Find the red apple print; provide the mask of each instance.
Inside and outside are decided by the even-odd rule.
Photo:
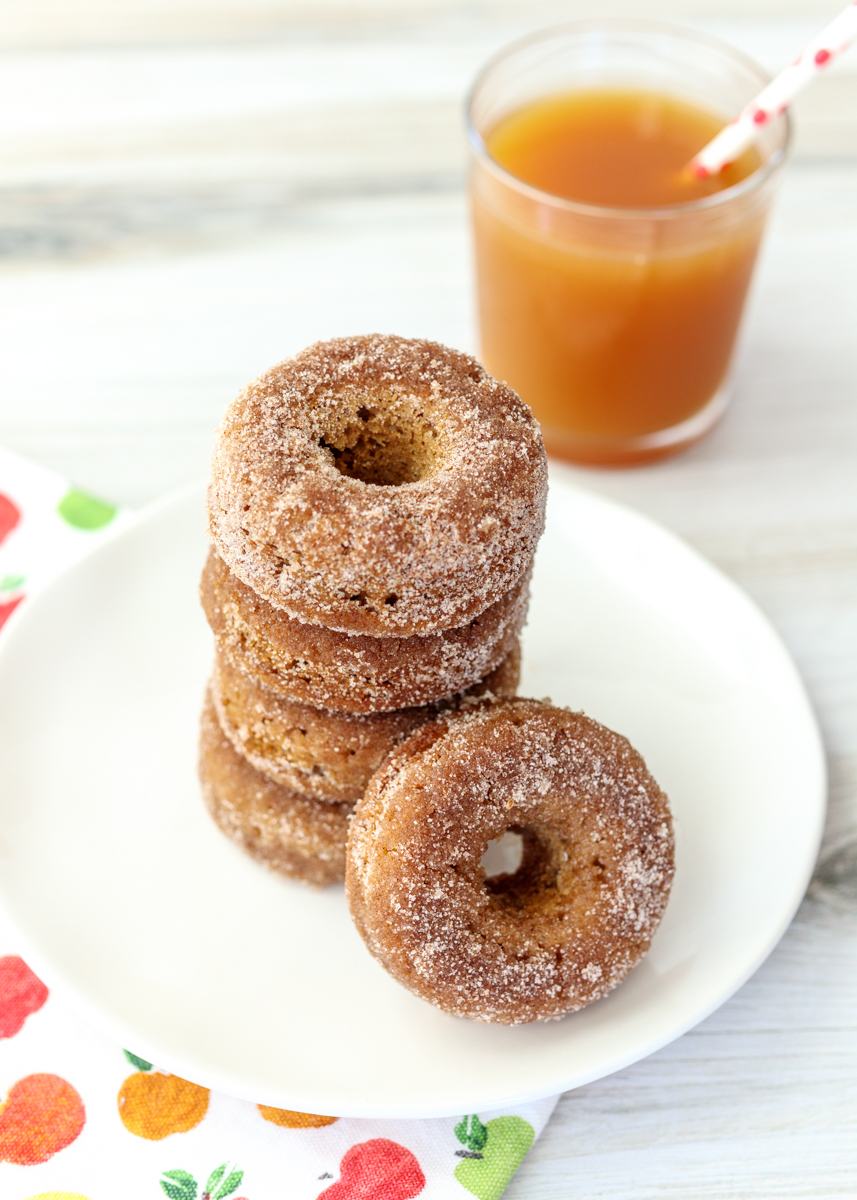
[[[44,1162],[69,1145],[78,1137],[85,1123],[85,1110],[79,1094],[67,1081],[53,1074],[34,1074],[21,1079],[13,1085],[4,1104],[0,1108],[0,1161],[24,1165],[32,1165]]]
[[[0,601],[0,630],[18,605],[24,599],[24,595],[20,594],[7,601]]]
[[[425,1187],[425,1177],[415,1156],[403,1146],[386,1139],[373,1139],[353,1146],[345,1153],[340,1164],[340,1179],[322,1192],[316,1200],[408,1200],[419,1195]]]
[[[0,492],[0,545],[4,541],[7,535],[16,527],[20,520],[20,511],[10,498]]]
[[[43,1006],[48,996],[48,989],[17,955],[0,957],[0,1038],[10,1038],[19,1032],[28,1016],[37,1011]]]

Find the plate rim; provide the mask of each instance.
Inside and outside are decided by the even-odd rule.
[[[673,1023],[628,1051],[604,1058],[590,1069],[559,1073],[549,1087],[542,1084],[468,1101],[468,1111],[502,1110],[572,1090],[619,1071],[655,1053],[702,1022],[737,993],[767,959],[790,926],[809,885],[822,840],[827,807],[827,765],[822,736],[804,684],[790,652],[780,634],[758,603],[738,584],[682,538],[647,515],[557,474],[555,464],[551,464],[550,490],[567,494],[564,499],[592,504],[620,521],[638,525],[707,572],[757,619],[788,670],[805,722],[806,748],[814,759],[813,782],[814,836],[807,840],[801,873],[795,873],[790,902],[764,943],[708,1002],[679,1023]],[[63,970],[55,967],[7,908],[4,883],[0,877],[0,903],[5,921],[13,928],[23,954],[38,975],[88,1023],[123,1047],[128,1047],[157,1066],[229,1096],[276,1107],[290,1107],[275,1089],[257,1086],[187,1060],[173,1052],[163,1052],[145,1035],[141,1036],[107,1006],[79,992]],[[177,489],[145,506],[112,535],[91,548],[12,614],[0,640],[0,679],[18,628],[38,619],[43,598],[71,573],[84,572],[93,558],[110,553],[114,544],[172,507],[179,506],[202,492],[204,485],[200,481]],[[463,1111],[461,1103],[443,1102],[428,1105],[373,1103],[368,1101],[334,1106],[339,1117],[422,1119],[453,1116]],[[320,1111],[315,1099],[303,1111]]]

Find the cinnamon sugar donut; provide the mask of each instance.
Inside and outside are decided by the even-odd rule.
[[[432,342],[375,335],[320,342],[268,371],[243,391],[228,409],[216,437],[209,500],[210,533],[219,554],[244,583],[297,620],[341,631],[384,637],[431,633],[464,625],[510,591],[528,571],[543,526],[547,476],[544,447],[532,413],[509,387],[490,378],[474,359]]]
[[[530,572],[505,595],[463,627],[432,634],[392,639],[344,634],[295,620],[263,599],[233,574],[213,550],[203,572],[200,590],[202,603],[221,655],[259,685],[290,700],[340,713],[370,713],[424,705],[467,688],[494,670],[512,650],[526,618]]]
[[[202,717],[200,748],[200,775],[205,802],[212,816],[222,831],[250,855],[278,873],[318,886],[341,882],[343,878],[347,824],[353,805],[344,803],[329,804],[302,796],[273,782],[254,770],[235,750],[220,728],[211,699],[207,694]]]
[[[221,655],[217,656],[210,690],[221,728],[240,755],[261,773],[291,790],[325,801],[355,801],[363,795],[370,777],[387,755],[400,742],[423,723],[460,704],[464,698],[490,693],[499,696],[515,695],[520,672],[520,651],[517,644],[501,665],[484,680],[462,695],[446,698],[431,705],[369,715],[331,713],[287,700],[258,687]]]
[[[399,982],[451,1014],[512,1025],[560,1017],[596,1000],[617,985],[646,952],[666,906],[673,874],[673,838],[668,801],[628,741],[583,715],[530,699],[479,704],[421,727],[392,753],[355,808],[348,839],[346,886],[352,916],[369,949]],[[521,835],[523,857],[518,871],[486,879],[481,860],[489,843],[511,830]]]

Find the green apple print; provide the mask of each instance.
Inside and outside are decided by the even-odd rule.
[[[466,1148],[455,1153],[464,1160],[455,1169],[455,1179],[479,1200],[498,1200],[534,1141],[535,1131],[528,1122],[518,1116],[506,1116],[495,1118],[483,1124],[475,1114],[464,1118],[455,1128],[456,1137]]]
[[[57,506],[58,514],[71,526],[83,530],[96,530],[105,526],[112,520],[116,513],[115,507],[75,489],[66,493]]]

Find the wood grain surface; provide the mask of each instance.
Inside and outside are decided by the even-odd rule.
[[[554,20],[591,14],[591,6],[512,0],[284,3],[279,0],[144,0],[3,3],[0,18],[0,442],[56,468],[96,493],[137,505],[206,472],[212,429],[238,387],[271,363],[318,337],[375,329],[432,337],[475,350],[460,118],[462,98],[477,66],[508,38]],[[857,51],[832,69],[799,105],[795,155],[787,170],[743,331],[734,404],[719,428],[695,450],[659,466],[620,472],[559,470],[652,516],[683,536],[747,589],[778,627],[801,669],[822,727],[831,771],[830,810],[822,855],[808,899],[773,956],[739,993],[701,1026],[646,1061],[568,1095],[507,1193],[510,1200],[857,1196],[857,261]],[[676,18],[727,37],[775,70],[840,7],[806,0],[604,5],[605,11]]]

